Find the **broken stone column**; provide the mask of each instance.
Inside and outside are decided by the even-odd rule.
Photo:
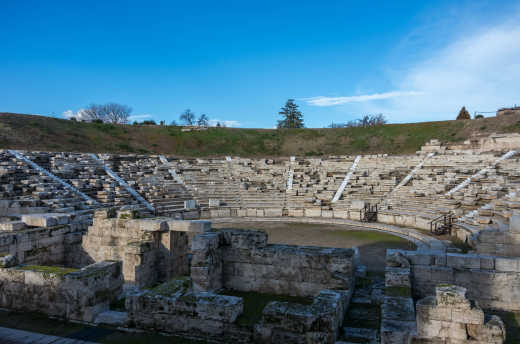
[[[434,341],[465,343],[481,343],[500,344],[504,342],[506,337],[505,327],[500,318],[496,316],[486,317],[482,309],[475,303],[466,298],[466,288],[453,285],[441,285],[436,287],[436,295],[427,297],[417,302],[416,306],[417,314],[418,339],[425,341],[427,340]]]

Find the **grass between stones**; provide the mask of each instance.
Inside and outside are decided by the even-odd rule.
[[[265,307],[269,302],[274,301],[297,303],[307,305],[312,304],[313,300],[312,298],[268,294],[252,292],[244,292],[228,290],[219,293],[219,294],[231,296],[242,297],[244,304],[244,312],[237,320],[237,324],[243,326],[252,326],[258,322],[262,318],[262,313]]]
[[[27,265],[24,265],[17,267],[17,269],[22,270],[39,272],[58,275],[65,275],[69,273],[78,271],[80,269],[51,266],[28,265]]]
[[[403,297],[405,298],[412,297],[412,292],[410,287],[402,286],[394,286],[392,287],[386,287],[385,290],[385,296],[396,297]]]

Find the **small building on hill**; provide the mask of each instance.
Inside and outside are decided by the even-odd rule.
[[[506,108],[502,108],[498,109],[496,114],[497,116],[510,115],[520,115],[520,106],[513,106],[515,107]]]

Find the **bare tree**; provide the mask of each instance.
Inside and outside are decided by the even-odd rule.
[[[102,106],[105,114],[105,122],[117,124],[124,124],[128,122],[128,119],[132,111],[131,107],[125,105],[114,103],[108,103]]]
[[[114,103],[109,103],[105,104],[91,104],[84,109],[82,109],[79,115],[80,119],[88,121],[100,121],[108,123],[121,124],[127,123],[130,115],[132,111],[131,107],[125,105]]]
[[[186,109],[180,116],[180,121],[185,123],[186,125],[190,125],[190,126],[195,124],[195,115],[190,109]]]
[[[80,119],[87,121],[99,121],[99,120],[104,122],[106,118],[104,110],[102,105],[94,104],[90,104],[90,105],[80,111],[79,116]]]
[[[197,125],[201,127],[207,127],[208,125],[209,119],[207,115],[206,114],[202,114],[197,121]]]
[[[382,125],[387,123],[387,121],[383,114],[379,114],[375,115],[365,115],[358,119],[349,121],[345,123],[333,123],[328,127],[333,128],[340,128],[363,127],[370,127],[375,126]]]

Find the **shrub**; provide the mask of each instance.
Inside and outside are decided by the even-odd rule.
[[[459,120],[467,120],[471,119],[471,117],[469,113],[466,109],[464,105],[459,112],[459,113],[456,119]]]

